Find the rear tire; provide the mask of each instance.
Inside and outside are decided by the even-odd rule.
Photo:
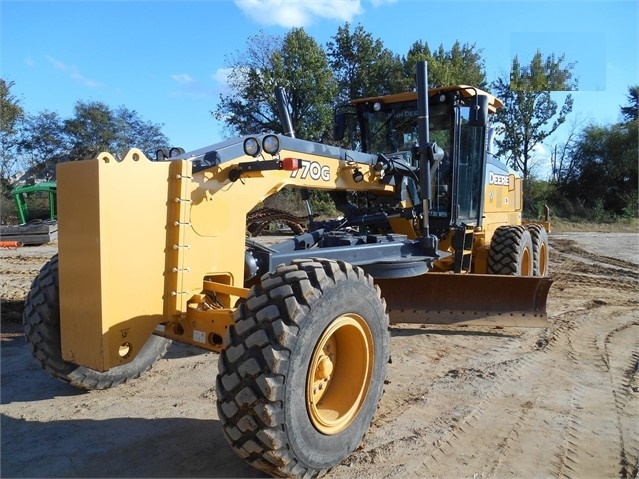
[[[361,269],[340,261],[322,260],[302,260],[287,266],[279,266],[274,273],[263,276],[260,284],[251,289],[248,299],[236,312],[236,324],[229,329],[219,361],[219,373],[216,380],[218,413],[225,436],[236,453],[254,467],[274,476],[316,477],[339,463],[358,446],[369,427],[382,394],[389,354],[388,316],[379,289]]]
[[[527,228],[531,235],[533,250],[533,275],[542,277],[549,275],[549,258],[548,235],[543,225],[539,224],[528,224]]]
[[[489,252],[488,263],[488,272],[492,274],[522,276],[533,276],[533,246],[530,232],[523,226],[508,225],[497,228],[493,236]]]
[[[54,377],[79,388],[87,390],[109,388],[140,376],[151,368],[166,352],[172,341],[158,336],[152,335],[132,362],[112,368],[105,372],[100,372],[68,362],[62,358],[59,309],[58,256],[54,255],[43,267],[33,282],[25,303],[23,318],[25,337],[33,355],[45,371]]]

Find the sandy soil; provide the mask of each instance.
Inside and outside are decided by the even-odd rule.
[[[327,478],[510,477],[557,477],[586,478],[637,477],[639,444],[639,234],[574,233],[551,236],[551,269],[555,282],[548,297],[549,329],[450,328],[446,327],[393,327],[392,332],[392,359],[388,383],[373,425],[358,450],[327,474]],[[165,359],[142,378],[107,391],[81,392],[49,377],[33,360],[14,320],[20,318],[21,304],[30,283],[43,263],[56,251],[55,245],[0,251],[2,307],[1,380],[1,477],[264,477],[234,456],[222,436],[214,405],[217,355],[175,344]]]

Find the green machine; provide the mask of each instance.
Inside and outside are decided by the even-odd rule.
[[[29,215],[29,208],[27,202],[27,194],[43,192],[48,194],[49,203],[49,218],[46,219],[54,220],[57,219],[57,184],[53,181],[47,181],[36,184],[15,188],[12,192],[15,202],[19,218],[21,224],[25,224]]]

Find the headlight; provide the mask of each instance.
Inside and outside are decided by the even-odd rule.
[[[265,152],[269,154],[273,155],[279,152],[280,148],[279,138],[274,135],[268,135],[263,138],[262,146]]]
[[[245,139],[243,147],[244,147],[244,151],[246,155],[248,155],[252,157],[256,157],[260,152],[260,146],[258,140],[255,138],[250,137],[250,138]]]

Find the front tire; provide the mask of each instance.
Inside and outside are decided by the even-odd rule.
[[[45,371],[54,377],[81,389],[89,390],[96,389],[106,389],[138,377],[150,369],[167,351],[172,341],[158,336],[152,335],[132,362],[100,372],[68,362],[62,358],[61,343],[59,305],[58,256],[54,255],[43,267],[33,282],[25,303],[23,318],[25,337],[33,355]]]
[[[305,260],[277,268],[275,272],[262,277],[261,284],[253,287],[246,302],[236,312],[236,324],[230,328],[225,341],[225,349],[220,355],[217,382],[217,408],[225,436],[236,453],[253,466],[271,475],[315,477],[343,460],[358,446],[369,427],[382,394],[389,354],[388,316],[379,289],[361,269],[344,262],[327,260]]]

